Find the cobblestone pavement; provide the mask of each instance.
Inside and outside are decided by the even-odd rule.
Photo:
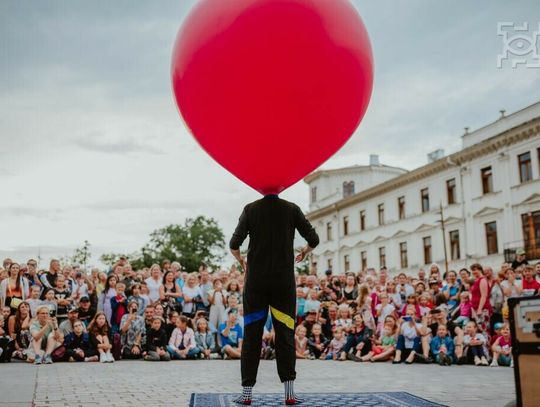
[[[87,363],[66,363],[36,366],[23,363],[0,364],[0,407],[33,406],[37,407],[78,406],[131,406],[188,406],[191,392],[234,392],[239,390],[239,361],[185,361],[163,362],[124,361],[111,364]],[[298,378],[295,387],[298,392],[351,392],[374,391],[406,391],[417,396],[454,407],[503,406],[514,397],[513,370],[509,368],[496,368],[465,366],[440,367],[436,365],[393,365],[385,363],[365,364],[350,362],[314,361],[299,361],[297,365]],[[282,392],[282,386],[278,379],[273,361],[261,361],[258,383],[254,392]]]

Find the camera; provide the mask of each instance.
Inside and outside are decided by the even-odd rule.
[[[50,309],[49,311],[49,315],[51,318],[55,318],[57,314],[57,313],[56,309]]]

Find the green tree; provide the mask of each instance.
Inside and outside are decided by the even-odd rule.
[[[85,240],[82,246],[78,248],[76,248],[74,254],[71,258],[71,263],[75,264],[79,264],[85,268],[88,262],[91,257],[90,244],[87,240]]]
[[[149,266],[153,263],[160,263],[166,259],[173,261],[178,261],[189,271],[196,271],[201,263],[205,263],[211,267],[217,267],[224,257],[225,241],[224,234],[215,219],[202,216],[194,218],[187,218],[183,225],[170,225],[154,231],[150,236],[150,241],[141,251],[141,258],[142,262],[145,266]]]

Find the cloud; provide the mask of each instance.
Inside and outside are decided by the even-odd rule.
[[[127,155],[128,154],[137,153],[161,155],[165,153],[163,150],[157,147],[132,138],[126,137],[119,139],[107,139],[107,137],[99,135],[98,133],[91,133],[76,140],[75,143],[78,147],[82,149],[101,153]]]

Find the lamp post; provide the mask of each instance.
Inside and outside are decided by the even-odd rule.
[[[440,220],[436,221],[441,224],[442,235],[443,239],[444,256],[445,266],[445,273],[448,273],[448,260],[446,242],[445,224],[444,219],[444,214],[442,204],[442,202],[440,202],[440,209],[438,213],[440,216]]]

